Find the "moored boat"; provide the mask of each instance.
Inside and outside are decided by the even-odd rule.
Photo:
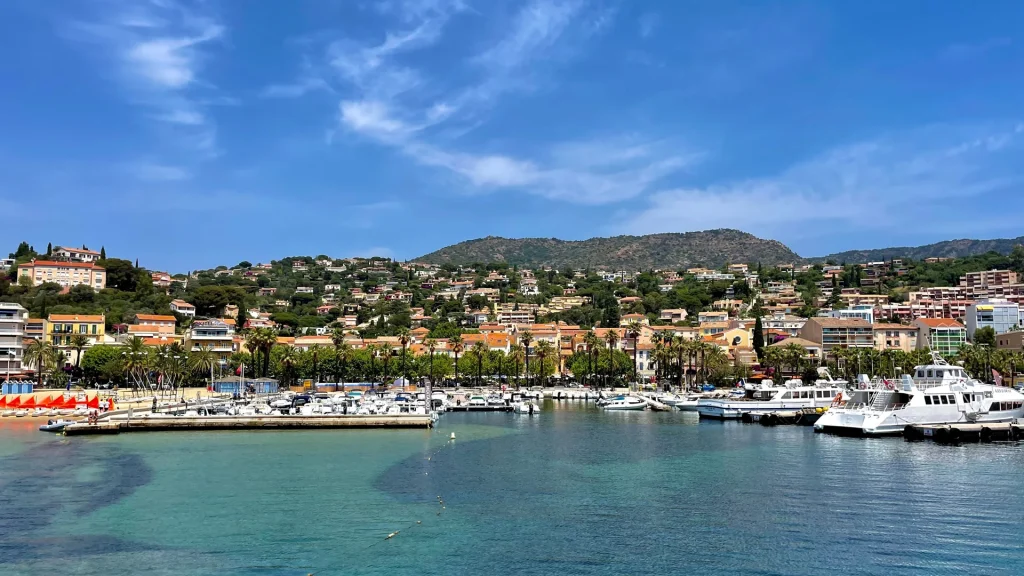
[[[647,402],[641,399],[631,396],[621,395],[623,396],[617,396],[601,406],[605,410],[615,411],[618,410],[622,410],[641,411],[647,409]]]

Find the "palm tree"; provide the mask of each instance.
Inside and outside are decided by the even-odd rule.
[[[614,376],[615,372],[614,361],[614,352],[619,338],[616,329],[609,329],[605,336],[605,340],[609,349],[609,367],[608,371],[614,383]]]
[[[670,352],[674,352],[677,358],[678,376],[677,384],[679,389],[682,390],[684,385],[683,381],[685,369],[683,359],[684,355],[689,356],[689,348],[687,343],[682,336],[675,336],[670,343]]]
[[[343,385],[344,372],[350,351],[350,347],[345,340],[345,330],[341,327],[335,327],[331,335],[331,340],[334,347],[340,374],[335,373],[335,379]]]
[[[530,383],[530,371],[529,367],[530,351],[530,345],[533,340],[532,332],[527,329],[520,332],[519,339],[524,348],[525,358],[525,370],[527,381],[528,387]]]
[[[285,382],[291,382],[291,375],[293,372],[295,364],[299,362],[299,355],[298,350],[293,346],[285,345],[280,359],[281,363]]]
[[[376,378],[375,359],[378,353],[378,346],[371,344],[366,346],[366,350],[368,354],[369,364],[369,379],[374,382]]]
[[[601,340],[591,328],[584,336],[583,341],[586,347],[589,361],[589,375],[591,382],[593,386],[597,370],[597,361],[595,356],[601,344]]]
[[[24,361],[29,364],[36,364],[37,370],[37,378],[39,387],[42,387],[43,375],[47,364],[53,354],[54,347],[41,339],[37,340],[33,340],[26,348],[24,352]]]
[[[84,334],[76,334],[71,337],[70,345],[76,352],[75,372],[77,373],[80,367],[82,352],[89,345],[90,341],[88,337]]]
[[[641,324],[634,320],[627,323],[626,333],[633,341],[633,379],[639,388],[638,369],[638,362],[637,358],[638,352],[638,340],[642,330]]]
[[[393,357],[394,353],[393,347],[389,344],[383,347],[382,354],[383,385],[387,387],[388,373],[390,362]]]
[[[555,352],[554,348],[550,342],[546,340],[542,340],[537,342],[535,353],[539,361],[538,368],[537,368],[539,380],[542,384],[548,375],[548,372],[545,365],[545,359]]]
[[[523,346],[519,344],[513,344],[510,348],[509,357],[513,364],[513,369],[517,390],[520,386],[519,369],[519,365],[523,360],[525,355]]]
[[[478,366],[477,375],[477,387],[482,386],[482,372],[484,355],[487,353],[487,346],[481,341],[477,341],[472,348],[472,352],[476,358]]]
[[[133,383],[133,388],[148,388],[148,371],[150,367],[150,350],[145,344],[142,338],[135,336],[130,338],[125,342],[124,349],[122,353],[125,359],[124,368],[130,381]]]
[[[791,368],[794,375],[799,374],[801,362],[806,354],[806,350],[801,346],[795,343],[790,343],[782,347],[783,356]]]
[[[402,346],[401,357],[401,372],[406,384],[408,384],[408,374],[406,368],[406,356],[407,346],[411,339],[409,328],[400,327],[397,334],[399,342]]]
[[[265,331],[261,328],[255,328],[249,330],[245,337],[246,345],[252,357],[254,372],[258,372],[260,364],[259,359],[260,352],[263,348],[263,342],[265,338]]]
[[[263,366],[262,374],[265,378],[269,371],[271,352],[273,348],[277,343],[277,339],[278,335],[276,330],[272,328],[267,327],[265,328],[259,328],[262,334],[260,339],[262,360]]]
[[[461,335],[457,335],[449,340],[449,344],[454,354],[454,378],[456,387],[458,387],[458,364],[459,354],[462,352],[464,345]]]
[[[431,387],[433,387],[435,381],[434,376],[434,355],[437,345],[436,340],[429,338],[424,342],[429,353],[429,361],[430,365],[429,370],[429,376],[431,384]]]
[[[217,357],[209,345],[204,344],[197,350],[189,354],[188,364],[193,373],[202,374],[209,372],[211,387],[213,382],[213,370],[214,366],[217,362]]]

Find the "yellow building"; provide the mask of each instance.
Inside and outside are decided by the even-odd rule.
[[[46,341],[50,343],[56,348],[67,352],[70,360],[74,350],[71,346],[72,337],[79,334],[88,337],[87,348],[103,341],[105,332],[105,315],[99,315],[51,314],[45,323]]]
[[[104,289],[106,285],[106,276],[105,269],[91,262],[64,262],[37,260],[17,266],[19,283],[22,279],[28,279],[34,287],[46,283],[56,283],[63,287],[68,288],[78,285],[86,285],[98,291]]]

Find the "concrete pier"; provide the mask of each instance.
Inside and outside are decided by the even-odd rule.
[[[154,415],[129,419],[105,419],[93,424],[81,422],[67,426],[64,430],[65,435],[115,434],[131,432],[164,431],[256,430],[271,429],[329,429],[352,428],[429,428],[434,424],[430,415],[402,415],[349,415],[327,416],[218,416],[177,417]]]

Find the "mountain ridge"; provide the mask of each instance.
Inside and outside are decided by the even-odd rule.
[[[922,259],[932,257],[956,258],[982,254],[992,251],[1007,255],[1016,245],[1024,245],[1024,237],[993,239],[954,239],[924,245],[841,251],[823,256],[802,257],[780,241],[762,238],[736,229],[714,229],[710,230],[679,233],[663,233],[637,236],[627,235],[591,238],[583,240],[563,240],[555,238],[509,238],[493,236],[468,240],[447,246],[410,260],[435,264],[469,264],[479,262],[501,262],[531,268],[546,266],[580,268],[639,270],[648,269],[676,269],[700,266],[717,268],[729,263],[761,263],[766,265],[832,261],[839,263],[859,263],[897,258]]]

